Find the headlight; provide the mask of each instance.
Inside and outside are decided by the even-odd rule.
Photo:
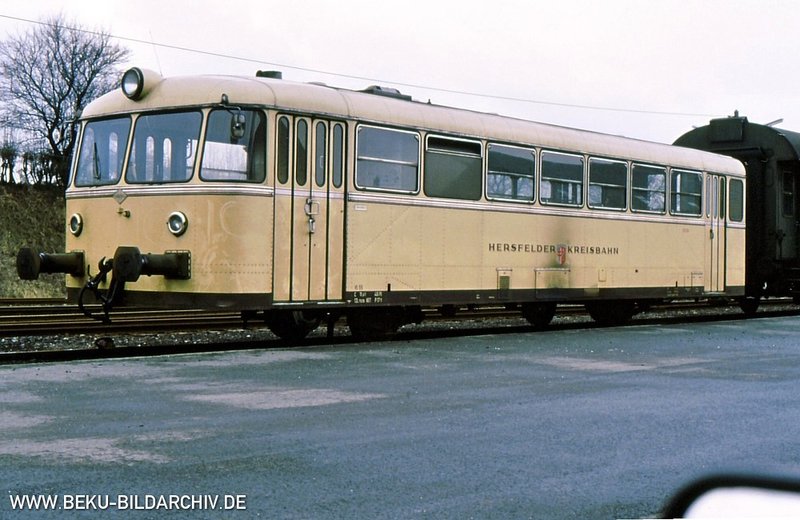
[[[185,214],[181,212],[177,211],[170,214],[168,218],[167,225],[170,232],[175,236],[181,236],[187,230],[188,226],[188,220]]]
[[[82,231],[83,227],[83,219],[81,215],[75,212],[70,218],[68,224],[70,232],[76,237],[80,235]]]
[[[144,76],[141,69],[134,67],[125,72],[122,78],[121,85],[124,94],[130,99],[135,100],[140,97],[144,86]]]
[[[133,67],[125,72],[122,77],[121,84],[121,88],[126,97],[135,101],[144,97],[157,83],[161,81],[161,76],[157,73],[150,70]]]

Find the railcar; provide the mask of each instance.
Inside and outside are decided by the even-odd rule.
[[[504,306],[518,310],[536,327],[548,325],[559,303],[583,303],[598,322],[621,323],[652,302],[680,298],[737,298],[745,295],[745,171],[740,161],[722,155],[414,101],[395,90],[375,86],[359,91],[286,81],[274,74],[162,78],[154,72],[136,68],[124,73],[121,88],[94,101],[83,111],[67,197],[65,253],[46,253],[23,247],[16,258],[20,277],[32,280],[45,271],[66,273],[68,296],[83,306],[97,298],[103,305],[102,320],[116,307],[134,305],[242,310],[243,316],[263,318],[274,332],[285,339],[300,339],[324,320],[346,316],[352,334],[366,338],[390,334],[403,324],[421,319],[421,308],[457,309],[466,306]]]
[[[746,287],[745,312],[755,312],[762,297],[793,297],[796,302],[800,302],[800,133],[750,122],[736,112],[732,117],[711,120],[709,124],[690,131],[675,140],[676,145],[710,151],[730,156],[742,161],[746,170],[747,184],[746,195],[748,210],[746,220],[748,232],[746,240]]]

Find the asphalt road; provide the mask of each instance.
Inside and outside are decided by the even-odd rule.
[[[309,348],[0,367],[0,518],[493,518],[584,519],[654,517],[670,492],[692,478],[722,469],[800,475],[800,361],[800,317],[671,326],[652,325]]]

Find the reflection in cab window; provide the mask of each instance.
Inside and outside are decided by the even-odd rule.
[[[79,153],[75,185],[80,186],[90,186],[114,184],[119,181],[130,129],[130,117],[87,122],[84,128],[81,146]]]
[[[542,155],[540,199],[542,203],[575,206],[581,206],[583,202],[583,170],[584,160],[583,156],[544,151]]]
[[[700,216],[702,213],[702,177],[700,173],[689,171],[673,169],[671,179],[671,213],[683,215]]]
[[[203,151],[200,178],[209,181],[231,181],[260,182],[264,180],[266,175],[266,122],[263,113],[257,111],[217,109],[210,112]],[[244,123],[235,119],[243,115]]]
[[[627,184],[628,172],[626,162],[594,158],[589,159],[589,182],[588,203],[591,208],[622,210],[626,209]]]
[[[665,212],[666,192],[666,168],[646,165],[633,164],[632,169],[632,210],[639,212],[650,212],[663,214]]]
[[[534,200],[535,150],[491,144],[488,149],[487,199],[508,200],[530,202]]]
[[[427,196],[457,199],[472,200],[480,200],[482,189],[482,147],[480,142],[470,141],[433,136],[428,136],[425,157],[424,191]]]
[[[413,193],[418,190],[419,139],[416,133],[363,126],[359,128],[357,140],[357,159],[356,184],[359,188],[378,189]]]
[[[201,112],[181,112],[139,116],[135,123],[132,146],[125,179],[129,183],[171,183],[188,181],[191,177],[199,139],[202,116]]]

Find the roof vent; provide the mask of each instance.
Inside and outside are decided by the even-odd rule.
[[[261,78],[282,79],[282,71],[268,71],[258,70],[256,73],[256,77]]]
[[[413,100],[411,96],[402,94],[399,90],[394,88],[384,87],[376,85],[372,85],[361,91],[363,92],[375,95],[394,98],[409,101]]]

